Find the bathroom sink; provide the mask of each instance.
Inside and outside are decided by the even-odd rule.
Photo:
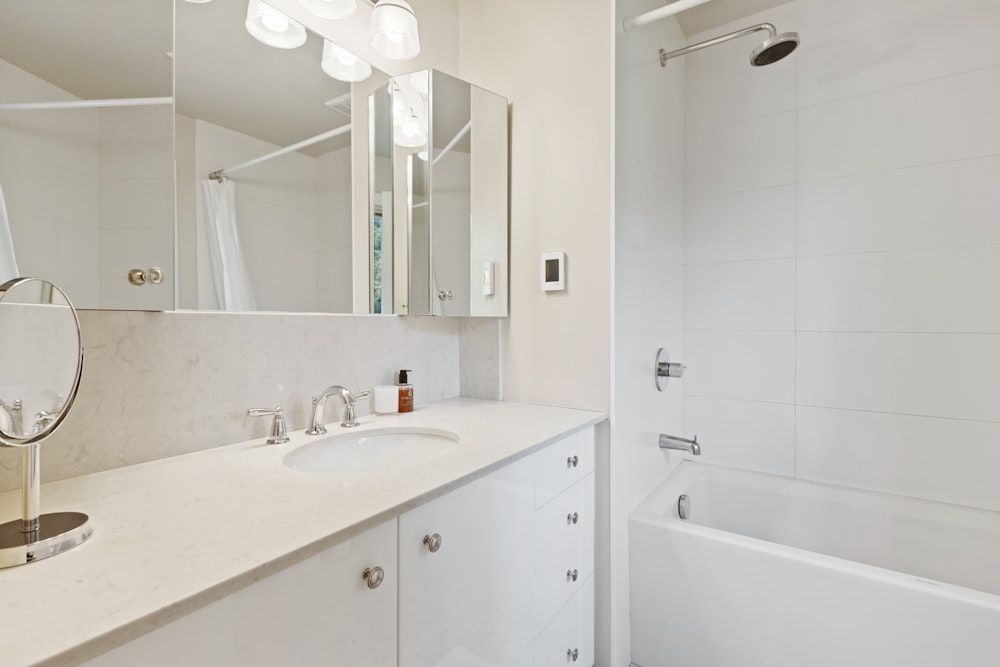
[[[459,439],[456,434],[446,431],[426,429],[377,429],[356,433],[343,433],[324,437],[296,448],[283,458],[283,464],[290,469],[311,473],[344,474],[398,470],[429,461],[441,456],[457,447]]]

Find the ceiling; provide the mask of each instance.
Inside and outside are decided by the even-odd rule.
[[[221,125],[278,145],[289,145],[345,124],[349,118],[323,103],[350,92],[350,85],[327,77],[319,67],[323,40],[312,33],[304,46],[291,50],[276,49],[257,42],[244,28],[247,0],[218,0],[203,4],[176,2],[176,47],[170,29],[175,6],[171,0],[37,0],[0,3],[0,58],[84,99],[163,96],[171,95],[171,52],[176,52],[176,112]],[[317,155],[350,143],[347,134],[302,151]]]
[[[676,17],[684,34],[690,36],[709,30],[774,7],[789,3],[793,0],[711,0],[706,3],[680,13]]]

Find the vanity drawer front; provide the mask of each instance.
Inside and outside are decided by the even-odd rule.
[[[594,474],[590,474],[535,512],[534,518],[535,564],[534,606],[535,610],[535,634],[539,633],[593,572],[594,564]]]
[[[537,638],[534,645],[534,667],[565,667],[569,666],[592,667],[594,663],[594,590],[593,577],[590,577]]]
[[[594,427],[588,427],[544,448],[535,455],[535,509],[539,508],[587,475],[594,467]]]

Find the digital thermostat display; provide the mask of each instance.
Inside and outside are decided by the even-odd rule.
[[[544,252],[541,257],[542,261],[542,289],[545,291],[561,291],[565,289],[565,264],[566,256],[564,252],[560,251]]]

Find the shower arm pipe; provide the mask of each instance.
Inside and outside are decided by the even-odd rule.
[[[433,159],[432,166],[436,165],[440,159],[441,159],[454,148],[455,145],[470,131],[472,122],[471,119]]]
[[[8,103],[0,104],[0,111],[31,110],[51,110],[122,107],[170,105],[174,102],[174,97],[149,97],[147,98],[130,98],[108,99],[79,100],[52,102],[36,102]]]
[[[623,21],[623,29],[627,31],[670,16],[705,3],[710,0],[676,0],[676,1],[645,13],[633,17],[627,18]]]
[[[735,31],[730,33],[670,52],[660,52],[660,62],[661,66],[665,66],[666,61],[673,58],[685,55],[690,53],[764,30],[768,31],[769,38],[773,38],[778,34],[775,26],[769,23],[762,23],[741,30]]]
[[[349,122],[342,126],[277,150],[260,157],[223,169],[211,172],[208,176],[209,179],[220,181],[224,180],[229,174],[258,164],[263,162],[340,135],[350,131],[351,123]]]

